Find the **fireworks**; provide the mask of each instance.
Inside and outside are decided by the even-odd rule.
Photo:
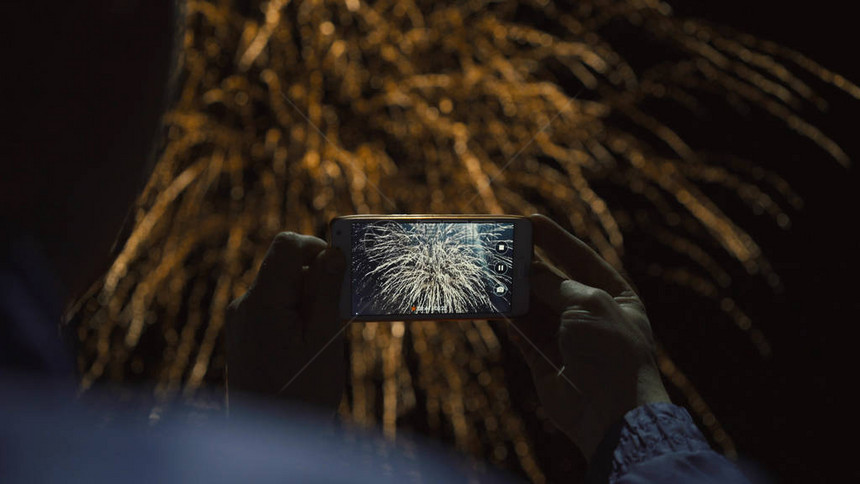
[[[767,340],[744,313],[731,278],[760,275],[777,288],[780,282],[755,240],[702,191],[702,184],[720,186],[783,227],[788,223],[787,209],[800,201],[780,176],[748,163],[711,156],[692,145],[649,105],[695,115],[711,97],[741,109],[756,109],[784,122],[786,129],[811,140],[838,163],[848,163],[840,147],[800,115],[801,108],[819,108],[825,104],[805,77],[815,77],[860,99],[860,88],[793,51],[698,21],[673,17],[670,6],[660,1],[577,2],[531,1],[292,1],[250,2],[242,12],[230,2],[190,1],[180,98],[167,117],[168,143],[139,202],[135,228],[120,256],[78,314],[83,389],[101,380],[155,382],[155,395],[165,404],[180,395],[193,399],[202,387],[223,385],[224,356],[219,347],[227,303],[247,290],[273,236],[283,229],[322,236],[331,217],[355,213],[547,213],[587,241],[616,268],[631,260],[624,241],[640,237],[674,250],[674,260],[650,260],[654,274],[718,302],[764,357],[770,352]],[[405,421],[421,422],[420,431],[452,442],[458,449],[521,473],[537,483],[546,477],[526,428],[544,425],[539,412],[523,413],[508,388],[503,344],[489,322],[353,324],[349,329],[351,384],[340,415],[359,425],[380,425],[392,437]],[[660,366],[668,380],[678,387],[716,443],[731,456],[734,444],[686,377],[661,347]],[[655,44],[648,53],[666,53],[650,65],[632,64],[618,47],[642,40]],[[619,39],[603,36],[608,24],[627,26]],[[634,201],[626,206],[610,195],[621,192]]]
[[[511,278],[508,273],[497,273],[491,269],[497,263],[512,267],[510,252],[499,254],[492,248],[496,242],[505,242],[509,247],[513,240],[501,238],[505,228],[500,224],[426,223],[411,224],[385,222],[364,227],[357,236],[360,250],[354,256],[354,273],[361,274],[360,292],[369,296],[358,303],[368,305],[367,314],[382,314],[415,312],[422,313],[480,313],[505,311],[490,296],[492,289],[498,287],[510,288]]]

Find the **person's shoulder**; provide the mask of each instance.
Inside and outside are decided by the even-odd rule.
[[[15,227],[6,220],[0,218],[0,372],[19,371],[35,372],[55,376],[72,378],[74,372],[73,357],[61,339],[57,337],[60,321],[62,294],[61,285],[48,260],[42,252],[36,239]]]
[[[187,409],[174,409],[157,422],[138,410],[147,405],[133,404],[137,411],[112,405],[107,399],[94,403],[92,398],[76,402],[66,388],[0,378],[0,447],[4,448],[4,459],[0,459],[0,473],[6,482],[48,482],[61,481],[150,483],[155,482],[284,482],[372,483],[431,482],[514,482],[503,474],[426,443],[408,439],[404,442],[394,442],[370,430],[336,428],[320,416],[298,409],[272,411],[262,404],[258,411],[228,418],[218,411],[204,415]]]

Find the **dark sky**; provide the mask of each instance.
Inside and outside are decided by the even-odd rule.
[[[839,441],[856,439],[856,418],[845,403],[858,379],[852,372],[858,366],[852,357],[860,352],[854,337],[860,306],[856,281],[858,238],[854,225],[859,203],[857,166],[845,169],[824,153],[802,143],[785,141],[792,136],[785,130],[780,134],[766,134],[757,142],[746,141],[742,148],[750,151],[754,158],[784,176],[806,201],[803,210],[790,212],[793,224],[789,231],[774,230],[762,224],[743,225],[761,244],[786,286],[783,294],[746,302],[748,311],[769,337],[774,349],[772,362],[755,365],[747,374],[738,374],[740,364],[732,359],[733,347],[708,349],[715,354],[723,352],[728,364],[720,366],[718,356],[705,366],[694,363],[702,348],[691,349],[686,357],[700,376],[712,372],[713,379],[699,378],[701,389],[734,434],[742,453],[758,461],[788,482],[816,482],[837,480],[855,458],[837,450]],[[842,3],[831,0],[812,2],[671,0],[679,16],[699,17],[742,30],[802,52],[826,67],[843,75],[855,83],[860,83],[860,65],[856,51],[860,41],[855,18]],[[853,160],[860,160],[860,138],[856,117],[860,112],[860,101],[823,86],[821,91],[832,104],[827,113],[808,116],[840,145]]]
[[[741,453],[788,482],[834,481],[855,458],[848,453],[856,439],[856,417],[844,403],[858,378],[850,372],[859,365],[852,360],[859,352],[853,330],[860,314],[860,299],[853,276],[857,266],[858,235],[852,226],[858,218],[854,212],[859,206],[857,168],[843,168],[822,151],[782,128],[755,132],[737,139],[738,147],[753,159],[784,176],[806,202],[803,210],[790,212],[794,225],[786,232],[741,210],[731,215],[758,240],[786,287],[782,293],[774,294],[753,280],[745,297],[737,298],[772,342],[773,358],[765,362],[758,361],[737,329],[716,324],[692,324],[708,314],[701,306],[650,305],[658,296],[644,294],[652,321],[659,326],[661,318],[689,315],[691,326],[713,332],[690,338],[682,332],[661,335],[681,368],[685,368],[735,439]],[[848,13],[847,3],[830,0],[811,2],[790,2],[771,0],[669,0],[677,15],[703,18],[772,40],[801,52],[856,83],[860,83],[860,63],[856,48],[860,43],[855,16]],[[860,160],[860,133],[857,128],[860,101],[821,84],[815,84],[832,104],[826,114],[808,112],[809,118],[856,160]],[[842,454],[836,450],[843,440],[848,441]]]

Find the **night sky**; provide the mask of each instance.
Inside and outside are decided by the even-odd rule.
[[[703,315],[701,308],[659,303],[648,307],[658,333],[667,343],[680,366],[687,369],[705,397],[735,439],[741,454],[755,460],[787,482],[819,482],[847,476],[845,467],[853,461],[846,443],[856,440],[856,416],[846,405],[856,383],[856,330],[860,306],[855,279],[858,243],[855,209],[859,208],[857,167],[844,168],[818,149],[783,130],[760,127],[751,122],[723,140],[733,151],[751,158],[785,177],[806,203],[801,211],[789,211],[793,224],[787,232],[743,209],[731,210],[733,202],[727,199],[722,205],[760,244],[784,283],[785,291],[776,295],[755,281],[743,282],[743,306],[773,344],[773,358],[762,363],[733,328],[713,328],[704,332],[673,335],[659,329],[659,319],[680,310],[693,318]],[[855,46],[860,45],[855,18],[837,1],[812,2],[738,1],[709,2],[681,0],[670,2],[678,15],[703,18],[769,39],[796,50],[856,83],[860,82],[860,68]],[[819,91],[832,104],[826,114],[809,113],[808,118],[841,146],[856,163],[860,153],[857,124],[860,101],[823,86]],[[646,301],[659,297],[652,288],[641,288]]]
[[[711,132],[705,124],[678,125],[679,134],[695,148],[734,154],[754,161],[784,177],[806,203],[802,210],[787,209],[793,225],[787,230],[780,229],[768,216],[753,214],[734,194],[704,187],[706,194],[760,244],[785,288],[777,293],[760,277],[746,276],[728,256],[718,262],[735,266],[732,294],[770,341],[773,356],[763,360],[745,335],[721,312],[718,304],[689,297],[689,290],[668,288],[657,279],[636,279],[656,335],[680,368],[685,371],[737,444],[740,455],[783,482],[813,482],[844,480],[845,467],[853,464],[857,427],[855,413],[847,404],[856,381],[854,356],[860,354],[854,329],[860,314],[860,301],[855,280],[859,243],[854,212],[859,206],[857,166],[843,167],[822,149],[789,130],[779,120],[755,115],[742,119],[715,111],[712,126],[730,123],[732,130]],[[814,2],[669,0],[678,16],[706,19],[792,48],[860,85],[860,63],[856,48],[860,44],[856,16],[848,13],[849,2],[827,0]],[[807,75],[803,77],[831,104],[826,114],[805,108],[800,114],[834,140],[855,160],[860,160],[860,136],[857,119],[860,101]],[[628,240],[629,272],[642,275],[661,249],[644,241]],[[567,452],[572,444],[557,436],[542,436],[547,445],[559,445],[558,452]]]

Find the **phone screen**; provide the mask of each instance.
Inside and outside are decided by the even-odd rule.
[[[510,222],[427,221],[378,220],[353,223],[351,237],[352,263],[351,267],[352,299],[352,315],[357,316],[427,314],[480,314],[509,312],[511,308],[514,225]]]

